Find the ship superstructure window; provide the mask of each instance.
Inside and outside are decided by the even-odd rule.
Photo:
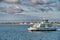
[[[41,24],[40,27],[45,27],[45,24]]]
[[[47,24],[48,27],[52,27],[52,24]]]

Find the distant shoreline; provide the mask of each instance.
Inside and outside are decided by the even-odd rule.
[[[42,22],[0,22],[0,24],[33,24],[40,23]],[[50,22],[48,23],[55,24],[60,24],[60,22]]]

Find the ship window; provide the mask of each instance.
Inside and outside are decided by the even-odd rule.
[[[52,24],[49,24],[46,26],[51,27],[52,27]]]
[[[45,27],[45,24],[42,24],[39,26],[44,27]]]

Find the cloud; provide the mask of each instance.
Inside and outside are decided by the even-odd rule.
[[[57,7],[60,11],[60,3],[57,3]]]
[[[0,0],[0,2],[2,1],[4,0]]]
[[[10,2],[18,2],[18,0],[5,0],[3,1]]]
[[[36,0],[31,0],[32,3],[36,3],[38,1]]]
[[[49,7],[47,7],[48,5],[33,5],[33,6],[20,5],[20,7],[17,4],[9,4],[7,3],[5,4],[5,3],[1,3],[1,5],[0,6],[4,7],[4,8],[2,8],[0,9],[1,11],[3,10],[3,11],[5,11],[4,13],[7,11],[8,13],[16,13],[21,11],[20,9],[21,6],[21,9],[25,10],[21,12],[20,14],[13,14],[11,15],[11,14],[3,14],[2,13],[0,14],[0,20],[4,20],[5,21],[6,20],[6,21],[40,21],[40,17],[44,18],[44,17],[47,18],[52,21],[52,20],[55,21],[55,18],[57,21],[58,19],[60,20],[59,18],[60,16],[59,16],[60,14],[59,14],[60,12],[57,11],[55,12],[55,10],[57,10],[57,8],[55,6],[53,7],[51,6],[51,4],[49,5]],[[39,2],[44,4],[45,3],[49,2],[47,0],[39,0],[39,1],[36,0],[31,0],[32,3],[36,3],[36,2]],[[28,4],[30,2],[26,0],[23,0],[21,2],[25,4],[25,3]],[[6,2],[19,2],[17,0],[13,1],[10,0],[8,1],[8,0],[5,0]],[[50,8],[53,9],[53,11],[50,11],[48,9],[50,9]],[[47,10],[47,12],[43,12],[42,10],[45,10],[46,11]],[[53,5],[55,5],[55,3]],[[10,6],[10,5],[12,5]],[[49,1],[50,2],[50,1]],[[2,5],[3,4],[3,5]],[[17,6],[16,6],[17,5]],[[58,5],[59,6],[59,5]],[[6,7],[5,7],[6,6]]]
[[[24,11],[20,6],[16,5],[6,5],[2,7],[0,7],[0,10],[1,8],[0,12],[10,13],[14,14],[15,13],[20,13]]]
[[[47,0],[31,0],[32,3],[43,2],[43,3],[47,3],[49,1]]]
[[[41,0],[45,3],[47,3],[49,1],[47,0]]]

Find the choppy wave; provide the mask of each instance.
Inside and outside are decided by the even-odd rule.
[[[31,26],[29,25],[1,25],[0,23],[0,40],[59,40],[60,36],[60,31],[56,31],[44,32],[39,32],[41,31],[37,32],[30,32],[26,29]]]

